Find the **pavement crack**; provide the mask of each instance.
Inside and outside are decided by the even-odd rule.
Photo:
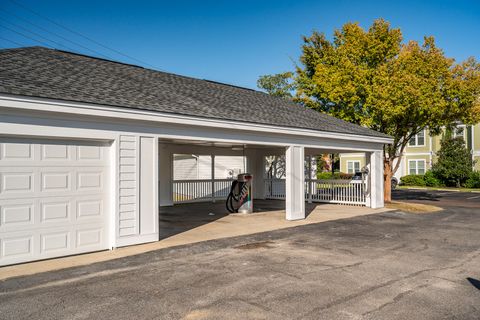
[[[391,285],[404,280],[412,278],[424,273],[435,271],[439,271],[460,268],[474,259],[478,256],[480,256],[480,249],[472,253],[469,257],[465,259],[461,262],[457,264],[449,266],[437,268],[431,268],[419,270],[399,278],[388,281],[378,285],[373,286],[359,292],[337,299],[333,301],[322,306],[317,307],[302,315],[295,319],[302,319],[316,313],[320,311],[326,310],[338,305],[352,300],[374,291]]]
[[[374,309],[369,311],[362,314],[362,316],[366,316],[378,311],[380,311],[386,307],[388,306],[396,303],[406,296],[411,294],[415,292],[415,290],[424,288],[429,286],[428,284],[424,284],[416,287],[412,289],[410,289],[406,291],[401,292],[392,298],[392,300],[381,305]]]

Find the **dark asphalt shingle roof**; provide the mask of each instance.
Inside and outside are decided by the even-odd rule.
[[[227,120],[240,120],[245,123],[257,123],[285,127],[311,129],[319,131],[352,134],[379,137],[390,137],[384,134],[305,108],[295,103],[254,90],[147,69],[140,67],[62,51],[40,47],[21,48],[0,50],[0,93],[99,104],[120,107],[139,109],[190,116]]]

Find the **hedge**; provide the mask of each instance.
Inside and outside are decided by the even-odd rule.
[[[407,175],[402,177],[401,176],[400,183],[401,185],[408,186],[426,186],[426,183],[424,179],[424,175]]]
[[[466,187],[469,188],[480,188],[480,171],[473,171],[470,175],[465,184]]]
[[[333,177],[331,172],[321,172],[317,173],[317,179],[321,180],[340,179],[352,179],[353,176],[354,175],[345,173],[337,172],[336,171],[333,175]]]

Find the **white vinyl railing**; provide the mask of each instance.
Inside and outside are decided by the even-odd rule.
[[[285,179],[264,179],[264,183],[265,197],[267,199],[285,199],[286,195],[286,186]]]
[[[321,202],[342,204],[355,205],[366,205],[366,198],[365,194],[366,188],[365,182],[358,180],[346,180],[334,179],[330,180],[308,179],[305,182],[305,200],[312,202]],[[230,190],[232,179],[204,179],[200,180],[173,180],[174,203],[185,203],[212,201],[226,199]],[[285,191],[286,187],[285,179],[264,179],[265,199],[285,199],[286,195]]]
[[[307,191],[307,200],[309,197],[312,202],[323,202],[354,205],[366,205],[365,188],[365,183],[360,180],[341,180],[337,179],[333,180],[324,180],[312,179],[306,181],[308,191],[308,184],[310,184],[310,195]]]
[[[366,205],[365,186],[365,182],[358,180],[346,180],[334,179],[330,180],[308,179],[305,182],[305,199],[311,202],[321,202],[342,204],[355,205]],[[265,179],[265,198],[270,199],[285,199],[285,179]]]
[[[174,203],[185,203],[194,202],[213,201],[217,199],[226,199],[229,193],[232,181],[232,179],[217,179],[213,180],[209,179],[201,179],[196,180],[173,180],[173,197]]]

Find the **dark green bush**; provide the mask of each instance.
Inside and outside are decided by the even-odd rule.
[[[432,167],[433,174],[445,185],[449,187],[459,187],[464,186],[472,171],[473,161],[469,150],[466,148],[464,139],[459,137],[453,138],[450,136],[445,136],[441,142],[441,149],[437,152],[438,158],[437,162]]]
[[[424,176],[425,185],[431,187],[438,187],[442,186],[442,184],[440,180],[436,178],[433,172],[429,170],[429,171],[426,172]]]
[[[332,173],[330,172],[321,172],[317,173],[317,179],[323,180],[338,179],[350,179],[354,176],[351,174],[343,173],[339,172],[335,172],[332,177]]]
[[[467,188],[480,188],[480,171],[472,171],[472,172],[467,180],[465,185],[466,185]]]
[[[426,186],[425,180],[424,179],[424,175],[407,175],[402,177],[401,177],[400,181],[401,180],[400,184],[406,186]]]

